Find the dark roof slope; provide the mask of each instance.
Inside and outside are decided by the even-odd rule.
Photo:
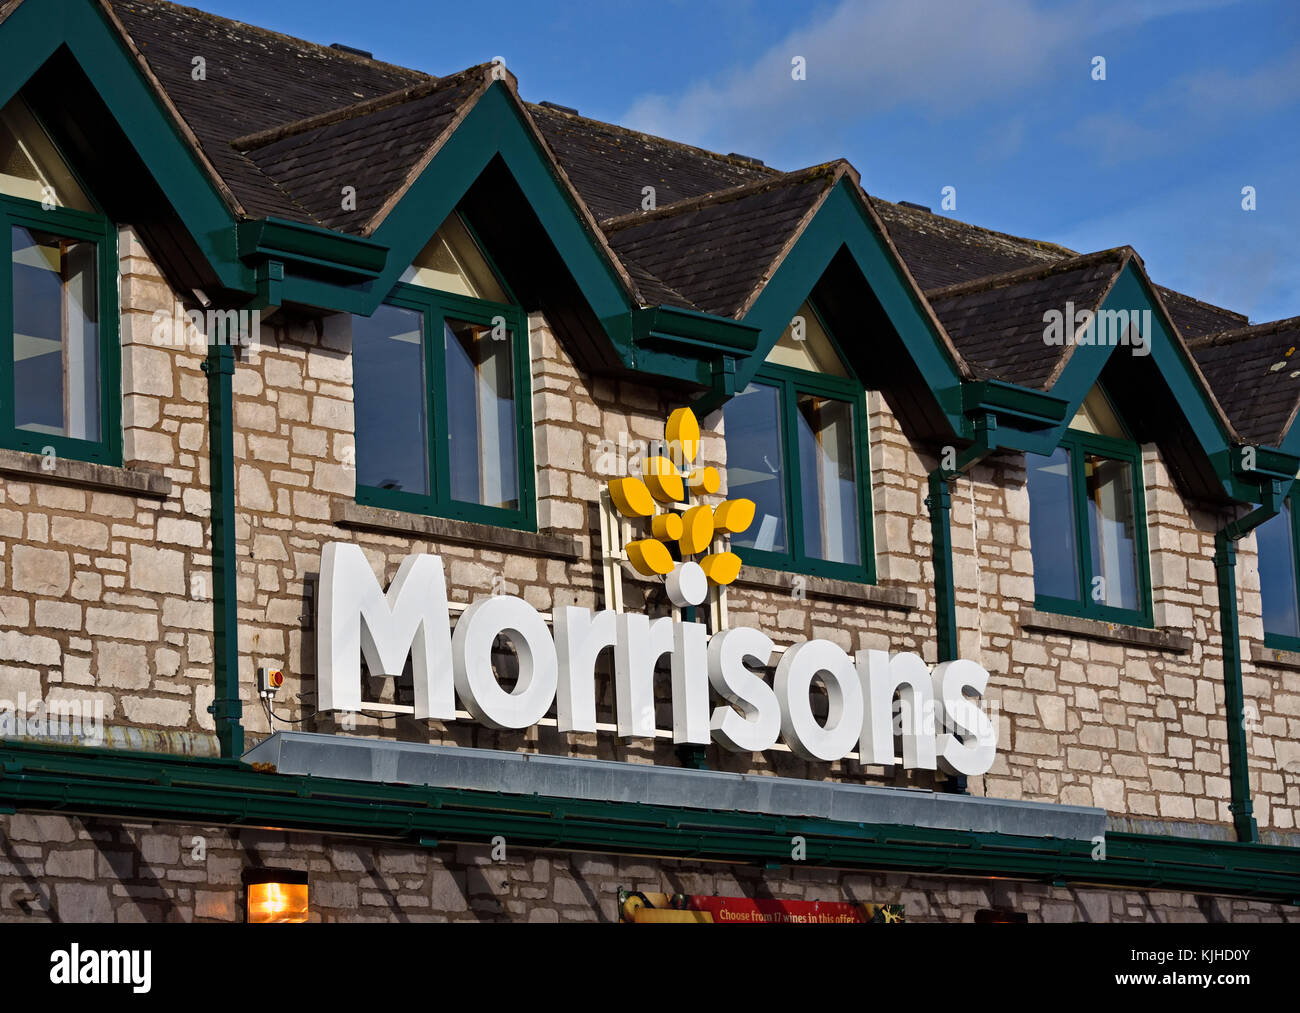
[[[1077,310],[1097,310],[1131,253],[1127,247],[1083,256],[927,291],[926,296],[959,351],[981,378],[995,379],[1047,391],[1075,346],[1065,344],[1049,345],[1045,339],[1045,314],[1051,309],[1064,314],[1068,301]]]
[[[747,309],[752,293],[766,281],[774,264],[818,202],[848,167],[843,163],[831,163],[664,207],[605,221],[602,225],[616,254],[626,263],[633,263],[691,302],[685,307],[732,318]]]
[[[872,197],[871,202],[920,286],[927,290],[960,283],[1037,265],[1047,265],[1079,255],[1075,251],[1050,243],[1016,237]]]
[[[1245,326],[1250,322],[1245,315],[1203,302],[1185,294],[1157,285],[1159,294],[1175,323],[1184,337],[1191,338]]]
[[[264,174],[273,179],[324,226],[353,233],[367,232],[366,226],[399,191],[439,137],[452,124],[465,102],[484,88],[489,80],[486,65],[444,78],[270,131],[261,137],[241,139],[239,145]],[[347,184],[355,187],[355,209],[344,210],[340,189]]]
[[[1237,432],[1248,442],[1278,447],[1289,430],[1300,404],[1300,316],[1200,337],[1188,343],[1194,357],[1213,387],[1216,395]]]
[[[179,121],[177,126],[211,167],[214,183],[238,212],[253,217],[272,215],[362,234],[372,229],[471,99],[483,75],[470,71],[445,80],[158,0],[99,0]],[[527,111],[580,200],[607,229],[623,268],[646,300],[732,316],[745,309],[826,187],[827,179],[800,173],[784,174],[741,157],[719,154],[542,106],[528,104]],[[1040,303],[1091,300],[1106,268],[1061,246],[1000,233],[870,197],[890,240],[921,289],[931,291],[962,352],[986,375],[1039,386],[1052,374],[1051,357],[1025,351],[1041,333]],[[1180,332],[1190,337],[1246,328],[1240,315],[1161,287],[1158,292]],[[1204,353],[1216,392],[1235,365],[1230,355]],[[661,213],[638,214],[646,186],[653,186]],[[357,211],[343,212],[340,192],[343,185],[357,186]],[[1043,273],[1037,282],[998,277],[1025,270]],[[933,290],[989,279],[965,292]],[[17,8],[16,0],[0,0],[0,19]],[[193,77],[196,56],[204,60],[202,81]]]
[[[274,214],[302,220],[311,218],[249,159],[229,146],[234,138],[380,96],[430,79],[428,75],[396,67],[159,0],[104,0],[196,137],[205,155],[250,216]],[[203,58],[204,80],[193,79],[194,59]]]
[[[644,186],[654,186],[656,203],[660,207],[693,197],[778,176],[779,172],[733,156],[726,156],[531,103],[527,108],[561,166],[598,220],[624,215],[641,210]]]

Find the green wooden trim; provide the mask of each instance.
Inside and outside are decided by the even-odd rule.
[[[12,254],[5,261],[0,276],[0,447],[38,454],[51,447],[57,456],[115,466],[122,464],[120,315],[119,310],[117,232],[109,221],[101,216],[66,208],[43,209],[40,203],[0,194],[0,231],[6,251],[11,247],[11,229],[17,226],[93,242],[96,246],[98,312],[100,440],[92,441],[28,431],[15,426],[13,418],[14,364],[14,306]]]
[[[486,842],[500,833],[525,846],[788,866],[792,834],[805,837],[805,864],[957,876],[999,876],[1042,882],[1227,894],[1283,903],[1300,901],[1300,848],[1123,833],[1106,834],[1106,862],[1094,861],[1094,842],[746,813],[702,810],[635,802],[602,802],[339,780],[261,772],[234,761],[99,749],[76,749],[0,742],[0,804],[24,812],[71,812],[132,821],[166,821],[225,826],[266,826],[325,834],[357,834],[399,842]]]
[[[253,273],[236,255],[235,217],[188,144],[181,139],[170,116],[141,73],[135,61],[97,3],[81,2],[56,5],[44,3],[22,3],[0,25],[0,46],[7,57],[0,65],[0,105],[11,99],[60,48],[65,46],[89,79],[128,140],[184,224],[220,285],[233,290],[253,292]]]
[[[385,267],[388,251],[384,246],[366,239],[279,218],[268,217],[239,223],[237,230],[238,251],[241,259],[270,258],[292,263],[345,271],[362,278],[374,278]]]
[[[1173,325],[1161,311],[1147,283],[1136,266],[1131,262],[1125,266],[1101,306],[1101,310],[1150,310],[1152,323],[1149,355],[1171,391],[1194,434],[1198,445],[1211,463],[1229,495],[1240,496],[1242,490],[1234,483],[1231,468],[1232,441],[1218,416],[1209,393],[1201,383],[1194,362],[1175,339]],[[1118,345],[1081,345],[1075,347],[1051,393],[1065,400],[1069,406],[1064,419],[1049,436],[1057,444]],[[1122,354],[1131,354],[1128,348]]]
[[[626,342],[627,318],[633,306],[613,264],[584,223],[572,199],[527,124],[504,82],[494,82],[481,96],[449,139],[371,237],[391,250],[387,265],[369,291],[370,313],[381,302],[403,272],[493,159],[500,156],[596,315],[602,321],[615,318]],[[626,365],[633,365],[628,342],[621,349]]]
[[[1264,645],[1269,648],[1294,652],[1300,652],[1300,637],[1276,634],[1266,632],[1264,636]]]
[[[836,184],[742,320],[761,331],[753,355],[737,364],[736,390],[741,390],[764,366],[764,360],[841,249],[847,251],[872,288],[873,293],[933,392],[955,434],[961,435],[969,429],[957,403],[946,402],[941,393],[947,389],[959,391],[961,382],[959,371],[921,299],[907,279],[903,267],[871,223],[854,184],[847,177]],[[854,351],[866,356],[869,352],[867,341],[853,346]],[[845,361],[856,369],[855,356],[845,356]]]
[[[426,496],[411,491],[382,489],[358,485],[355,498],[359,504],[529,531],[537,531],[535,467],[533,436],[531,364],[527,315],[517,306],[482,300],[399,282],[385,302],[421,312],[426,375],[429,379],[426,397],[428,471],[432,491]],[[505,318],[512,340],[519,509],[508,509],[452,499],[449,447],[450,433],[446,394],[445,321],[448,317],[490,327],[496,317]]]

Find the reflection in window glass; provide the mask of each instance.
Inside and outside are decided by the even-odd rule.
[[[382,304],[371,317],[352,316],[357,480],[358,485],[430,495],[428,466],[425,364],[421,313]]]
[[[1027,455],[1027,479],[1030,502],[1030,532],[1035,594],[1075,601],[1079,599],[1079,576],[1070,470],[1070,450],[1058,447],[1050,456]]]
[[[1284,501],[1283,510],[1256,529],[1259,563],[1264,630],[1266,634],[1300,638],[1300,609],[1298,605],[1291,501]]]
[[[1086,497],[1091,548],[1093,586],[1088,590],[1094,600],[1111,607],[1137,610],[1140,606],[1137,572],[1137,548],[1134,509],[1133,468],[1127,463],[1089,454],[1084,459]]]
[[[27,431],[90,441],[101,440],[100,369],[96,247],[95,243],[17,226],[11,228],[11,256],[13,295],[13,388],[14,426]]]
[[[784,486],[783,456],[778,389],[772,386],[751,383],[744,391],[730,400],[724,407],[724,424],[727,454],[728,496],[735,498],[748,498],[756,503],[755,519],[747,531],[731,536],[732,545],[774,552],[789,552]]]
[[[457,501],[513,509],[519,506],[513,337],[508,331],[495,334],[492,327],[448,318],[445,327],[451,497]]]
[[[403,282],[480,299],[504,303],[508,301],[508,296],[458,213],[453,212],[399,279]]]
[[[857,564],[861,562],[858,519],[859,513],[853,410],[849,402],[801,393],[798,398],[798,438],[803,520],[804,551],[807,555],[830,561]]]

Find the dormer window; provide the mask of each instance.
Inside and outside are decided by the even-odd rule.
[[[0,225],[10,244],[10,266],[0,277],[0,442],[13,449],[112,463],[120,460],[115,234],[37,120],[20,98],[0,109]]]
[[[531,441],[531,386],[526,318],[461,216],[454,212],[411,264],[384,304],[370,317],[349,317],[352,330],[356,424],[357,500],[362,503],[514,527],[535,527]]]
[[[1103,389],[1097,386],[1086,397],[1057,449],[1050,455],[1030,455],[1027,460],[1031,546],[1037,608],[1127,624],[1152,624],[1140,448],[1130,435]]]
[[[751,565],[866,581],[874,579],[866,440],[864,388],[847,365],[827,327],[811,302],[805,302],[775,345],[752,382],[723,408],[729,496],[752,498],[757,506],[755,521],[743,535],[732,537],[732,544]]]

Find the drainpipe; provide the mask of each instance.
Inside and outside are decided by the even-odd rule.
[[[1218,580],[1231,793],[1230,809],[1239,841],[1255,843],[1259,840],[1257,821],[1254,817],[1249,782],[1249,763],[1245,724],[1243,678],[1235,568],[1236,564],[1235,542],[1278,513],[1282,504],[1282,483],[1276,479],[1261,484],[1261,506],[1246,515],[1230,522],[1216,534],[1214,559]]]
[[[222,758],[238,758],[243,752],[244,734],[241,722],[242,708],[239,692],[239,662],[237,620],[237,564],[235,552],[235,528],[232,382],[235,368],[235,354],[226,334],[209,335],[208,355],[202,367],[208,382],[209,438],[213,570],[214,698],[208,710],[213,715]]]
[[[936,603],[937,660],[941,662],[958,660],[958,643],[951,527],[951,482],[989,455],[994,450],[997,423],[995,414],[987,413],[975,418],[975,441],[958,456],[951,469],[945,468],[941,462],[928,476],[928,495],[924,502],[930,514],[932,538],[932,550]],[[949,782],[954,793],[968,794],[966,775],[954,775]]]
[[[233,341],[245,336],[258,343],[260,320],[249,329],[254,332],[246,336],[242,323],[238,327],[239,335],[228,333],[232,323],[227,317],[217,316],[218,333],[209,335],[208,355],[202,366],[208,382],[209,440],[213,569],[214,699],[208,710],[213,716],[222,758],[239,758],[244,752],[243,712],[239,689],[239,657],[237,611],[237,563],[235,541],[235,500],[233,380],[236,359]],[[280,307],[284,274],[283,263],[268,260],[254,268],[256,295],[241,311],[274,311]]]

